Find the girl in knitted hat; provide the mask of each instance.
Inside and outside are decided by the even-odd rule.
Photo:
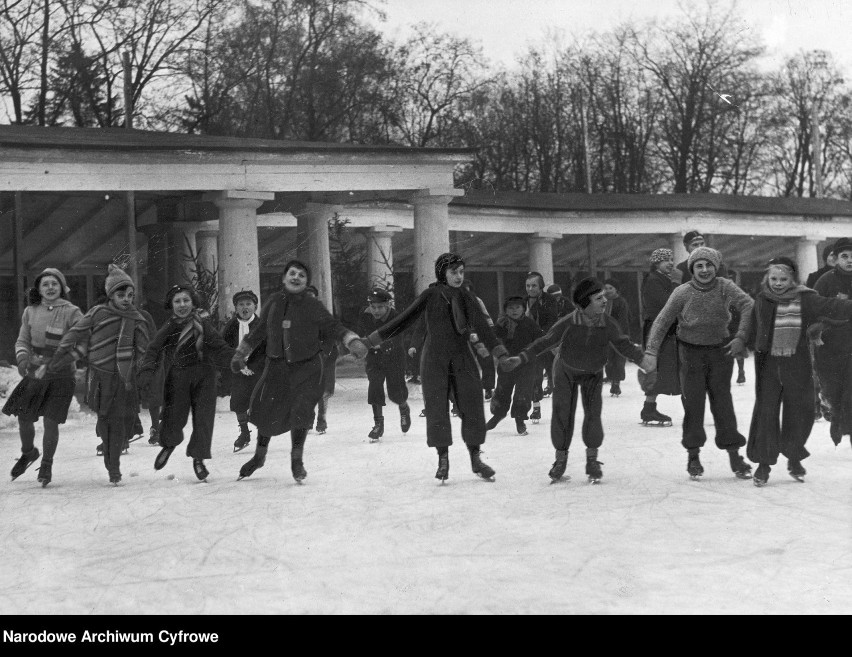
[[[69,290],[64,275],[57,269],[47,268],[38,275],[28,293],[29,304],[23,312],[21,325],[15,347],[18,371],[23,378],[12,392],[3,408],[4,414],[18,416],[22,455],[11,470],[12,481],[22,475],[41,455],[35,444],[35,423],[41,416],[44,428],[42,464],[39,471],[39,480],[45,487],[52,477],[52,464],[59,438],[59,425],[66,421],[75,386],[75,363],[68,363],[64,368],[45,374],[47,366],[65,334],[82,315],[80,309],[68,301]]]
[[[239,479],[248,477],[264,465],[271,437],[290,431],[291,443],[291,474],[299,484],[307,477],[303,457],[307,433],[313,425],[316,408],[323,396],[322,377],[326,343],[339,340],[358,358],[366,356],[366,349],[355,334],[344,327],[328,311],[321,301],[306,292],[310,279],[310,270],[302,261],[292,260],[286,264],[283,279],[284,289],[270,297],[265,303],[258,323],[241,342],[231,362],[232,372],[240,372],[246,365],[248,357],[264,340],[266,344],[264,369],[252,395],[249,411],[249,421],[259,428],[255,455],[240,468]]]
[[[573,435],[578,399],[582,399],[584,415],[582,430],[582,440],[586,447],[586,474],[593,483],[599,482],[602,477],[601,463],[597,459],[604,435],[601,421],[603,374],[610,345],[644,369],[648,364],[640,346],[632,343],[613,319],[605,313],[606,301],[602,286],[595,278],[586,278],[578,283],[572,296],[577,309],[553,325],[546,335],[537,339],[517,355],[507,359],[500,367],[510,371],[524,364],[533,362],[537,355],[558,346],[559,352],[553,367],[554,382],[551,439],[557,456],[549,473],[552,483],[561,480],[566,470],[568,454]]]
[[[448,477],[449,467],[448,449],[452,442],[448,395],[453,395],[462,423],[462,438],[468,448],[473,472],[485,479],[492,479],[496,472],[480,459],[480,446],[484,443],[486,433],[479,368],[472,347],[474,343],[482,341],[482,351],[488,350],[494,358],[505,358],[507,353],[489,325],[475,298],[461,286],[464,280],[464,261],[458,254],[444,253],[435,262],[436,281],[425,290],[398,316],[369,335],[366,340],[369,346],[376,347],[414,325],[420,317],[425,317],[425,339],[421,353],[421,377],[427,425],[427,444],[438,451],[438,467],[435,477],[443,483]]]
[[[86,360],[89,370],[86,403],[97,415],[97,432],[102,441],[104,463],[109,475],[110,482],[116,485],[121,481],[120,457],[133,430],[133,425],[139,411],[139,397],[136,384],[137,370],[149,343],[149,324],[134,306],[135,287],[131,277],[114,264],[110,264],[105,284],[108,303],[93,306],[65,335],[47,371],[58,371],[77,360]]]
[[[160,451],[155,459],[154,468],[159,471],[166,465],[174,449],[184,441],[183,431],[192,410],[192,431],[185,455],[192,458],[194,474],[203,482],[210,475],[203,461],[210,458],[217,397],[215,367],[228,367],[235,350],[225,342],[209,318],[200,314],[201,306],[197,293],[190,285],[175,285],[167,291],[165,307],[172,310],[172,315],[151,340],[142,363],[139,380],[140,386],[144,391],[154,385],[162,386],[163,407],[160,422]]]
[[[700,449],[705,444],[704,415],[708,395],[716,429],[715,443],[719,449],[728,451],[731,469],[738,478],[749,479],[751,468],[738,452],[747,442],[738,431],[730,389],[734,357],[746,355],[745,342],[751,323],[752,298],[729,279],[715,276],[722,259],[719,252],[708,247],[699,247],[690,254],[688,262],[692,279],[676,288],[652,325],[646,344],[646,354],[656,362],[660,347],[671,327],[676,321],[683,407],[685,412],[682,443],[688,452],[687,472],[694,479],[702,475],[704,470],[699,458]],[[740,311],[741,321],[734,338],[728,341],[731,304]]]
[[[674,323],[663,339],[658,350],[657,368],[654,373],[639,372],[639,383],[645,395],[644,405],[640,413],[640,419],[643,425],[671,426],[673,418],[657,411],[657,395],[681,395],[675,333],[677,327]],[[665,306],[669,298],[678,285],[671,277],[674,269],[673,252],[667,248],[657,248],[650,256],[650,271],[644,278],[641,289],[643,330],[643,346],[647,344],[647,338],[654,321]]]
[[[767,483],[771,469],[781,453],[787,458],[787,469],[791,476],[802,482],[806,472],[801,463],[810,453],[804,448],[814,422],[813,406],[814,384],[807,337],[809,328],[824,318],[847,321],[852,319],[852,301],[825,297],[798,283],[796,265],[788,258],[776,258],[770,262],[755,301],[749,341],[754,347],[756,371],[756,396],[748,440],[747,457],[759,466],[754,474],[754,484],[761,487]]]

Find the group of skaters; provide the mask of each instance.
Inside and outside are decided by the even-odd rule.
[[[754,300],[726,276],[721,253],[707,246],[697,230],[684,237],[689,258],[676,266],[669,248],[655,249],[642,289],[643,345],[635,344],[628,335],[629,311],[616,280],[581,279],[566,299],[558,285],[547,286],[539,272],[528,273],[524,295],[507,296],[495,322],[465,279],[465,262],[459,254],[444,253],[434,262],[435,281],[401,312],[394,308],[388,291],[373,288],[354,332],[330,314],[310,284],[310,268],[296,259],[286,264],[281,289],[267,300],[258,316],[255,292],[243,290],[233,296],[235,313],[220,333],[202,309],[197,292],[189,285],[174,285],[165,296],[169,318],[156,331],[151,316],[136,310],[134,282],[120,267],[109,265],[104,300],[84,314],[68,300],[68,287],[61,271],[46,268],[35,280],[15,347],[21,380],[2,410],[18,417],[22,453],[12,470],[13,481],[41,457],[38,479],[44,487],[52,480],[52,465],[75,385],[75,362],[87,364],[86,404],[95,412],[105,467],[113,485],[121,481],[120,461],[143,404],[152,412],[151,442],[160,446],[153,468],[161,470],[182,441],[191,410],[193,428],[185,450],[198,480],[207,481],[216,406],[216,370],[229,369],[230,406],[240,427],[234,452],[251,445],[250,423],[257,431],[254,455],[238,470],[242,479],[264,467],[271,437],[290,433],[291,474],[298,483],[305,479],[304,450],[309,429],[324,433],[337,356],[344,350],[366,361],[373,442],[383,436],[386,399],[398,407],[401,432],[412,426],[405,374],[406,356],[418,358],[428,445],[437,451],[437,480],[447,481],[452,441],[451,408],[461,421],[461,433],[474,474],[492,481],[496,473],[480,456],[486,434],[510,414],[520,435],[527,434],[526,421],[541,419],[541,398],[552,395],[551,439],[556,456],[548,475],[553,483],[564,479],[580,399],[584,415],[580,431],[585,450],[585,473],[593,483],[601,480],[603,386],[618,397],[627,359],[638,365],[645,401],[639,417],[643,423],[672,424],[655,406],[659,395],[680,395],[684,411],[682,443],[687,452],[687,473],[694,479],[704,474],[699,452],[705,444],[704,411],[709,397],[717,448],[728,451],[732,473],[745,480],[753,476],[739,449],[757,466],[753,483],[764,486],[780,455],[786,457],[789,474],[804,479],[805,444],[818,413],[830,420],[833,441],[852,433],[852,239],[840,239],[824,255],[828,265],[811,288],[802,284],[794,261],[776,257],[768,265]],[[731,394],[733,366],[747,355],[754,350],[756,398],[747,440],[738,430]],[[43,418],[43,455],[35,446],[35,422]],[[492,414],[486,422],[482,389]]]

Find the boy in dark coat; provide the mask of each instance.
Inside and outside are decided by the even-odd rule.
[[[615,320],[625,335],[630,335],[630,314],[629,307],[625,299],[620,296],[620,283],[615,279],[607,279],[604,284],[604,293],[607,301],[605,312]],[[614,349],[610,347],[605,370],[605,377],[604,382],[610,382],[610,394],[617,397],[621,394],[620,384],[625,378],[625,365],[626,359]]]
[[[405,353],[402,335],[397,335],[392,339],[386,340],[378,347],[369,348],[366,358],[365,367],[368,379],[368,403],[373,407],[374,425],[368,436],[371,442],[379,441],[384,432],[383,407],[385,403],[385,384],[388,398],[399,407],[401,427],[402,432],[406,433],[411,425],[410,408],[407,403],[408,391],[405,379]],[[391,305],[392,296],[386,291],[380,288],[375,288],[370,291],[367,299],[369,306],[360,314],[358,332],[361,337],[366,337],[396,317],[398,313]]]
[[[308,476],[302,459],[308,430],[313,426],[315,409],[323,396],[322,377],[324,362],[323,345],[332,340],[339,340],[357,357],[364,357],[367,350],[355,334],[341,325],[318,299],[306,292],[310,279],[310,270],[302,261],[292,260],[285,267],[283,291],[274,294],[264,306],[257,324],[241,342],[231,362],[232,372],[240,372],[247,364],[247,358],[262,342],[266,343],[264,371],[252,395],[248,419],[259,428],[255,455],[241,467],[239,476],[244,479],[264,465],[271,437],[290,431],[291,436],[291,473],[299,484]]]
[[[486,430],[492,430],[509,413],[511,405],[511,416],[516,420],[516,428],[519,435],[527,435],[526,422],[531,405],[531,400],[535,379],[535,363],[528,363],[512,371],[499,371],[497,378],[497,385],[490,406],[492,416],[486,424]],[[517,355],[544,333],[536,322],[524,314],[525,306],[523,297],[513,295],[505,300],[503,306],[504,314],[498,318],[495,328],[495,333],[503,342],[510,356]]]
[[[462,422],[462,437],[468,448],[473,472],[486,480],[494,477],[494,470],[480,459],[480,449],[486,434],[479,369],[471,345],[481,352],[490,351],[495,358],[504,358],[507,352],[488,324],[475,298],[461,287],[464,280],[464,262],[458,254],[444,253],[435,262],[436,281],[420,294],[402,313],[367,337],[366,342],[374,347],[399,334],[425,316],[425,336],[421,356],[421,378],[427,424],[427,444],[437,449],[439,465],[435,477],[443,482],[448,478],[449,466],[448,449],[452,442],[448,397],[453,394]]]
[[[543,332],[547,332],[558,319],[558,311],[554,298],[544,291],[545,283],[542,275],[538,272],[528,272],[525,284],[527,294],[526,301],[526,314],[534,319]],[[542,398],[551,394],[552,390],[550,379],[554,355],[548,351],[539,355],[539,361],[536,365],[536,375],[532,400],[533,408],[530,418],[536,424],[541,418],[540,402]],[[548,377],[548,384],[546,388],[542,388],[546,372]]]
[[[696,229],[685,234],[683,238],[683,243],[688,255],[698,248],[706,246],[706,241],[704,235]],[[688,265],[688,259],[677,264],[676,269],[680,276],[680,284],[689,282],[692,278],[692,272]],[[717,273],[717,277],[730,278],[724,263],[720,263]]]
[[[571,296],[578,309],[557,322],[546,335],[537,339],[517,356],[509,358],[500,366],[510,371],[534,360],[537,355],[558,345],[559,353],[554,365],[553,410],[551,424],[551,440],[556,452],[555,461],[549,473],[552,482],[558,481],[564,476],[575,423],[578,398],[582,398],[584,417],[582,428],[582,438],[586,448],[586,474],[594,484],[602,478],[601,464],[597,459],[604,435],[601,421],[603,373],[610,344],[632,361],[644,368],[648,365],[641,348],[631,342],[614,320],[605,313],[606,301],[601,284],[595,278],[586,278],[579,282]]]
[[[247,359],[247,367],[238,373],[231,373],[229,368],[224,375],[229,378],[230,398],[230,410],[236,414],[239,428],[239,434],[233,445],[234,452],[240,451],[250,444],[251,434],[248,424],[248,410],[252,393],[260,377],[265,358],[265,344],[260,344]],[[235,312],[223,328],[222,337],[229,346],[236,348],[242,340],[259,321],[256,312],[258,304],[258,298],[252,290],[244,290],[233,294],[232,301]]]

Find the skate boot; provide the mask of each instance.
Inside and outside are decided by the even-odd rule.
[[[158,446],[159,444],[159,430],[152,426],[150,429],[148,441],[149,445]]]
[[[206,482],[209,472],[204,464],[203,460],[194,458],[193,461],[193,469],[197,479],[201,481]]]
[[[688,455],[687,472],[692,480],[696,480],[703,475],[704,470],[699,458],[699,448],[688,449]]]
[[[497,424],[504,418],[499,416],[492,416],[485,425],[486,431],[490,431],[496,428]]]
[[[263,437],[259,435],[255,453],[252,458],[241,467],[239,474],[238,480],[251,476],[256,470],[264,466],[268,448],[269,439],[267,438],[264,444],[261,443]]]
[[[800,482],[804,482],[804,478],[807,473],[805,469],[802,465],[801,461],[793,459],[788,459],[788,472],[790,476]]]
[[[11,477],[13,481],[20,476],[39,458],[40,454],[39,450],[35,447],[27,453],[22,454],[13,467],[11,471]]]
[[[383,417],[377,417],[373,419],[375,423],[371,431],[369,432],[368,437],[371,443],[377,442],[382,436],[384,431],[384,424]]]
[[[473,473],[485,480],[493,482],[496,473],[493,469],[481,460],[481,455],[479,449],[477,448],[470,451],[471,464]]]
[[[516,419],[516,428],[518,435],[523,436],[528,435],[527,427],[523,419]]]
[[[568,450],[556,450],[556,459],[549,472],[549,476],[552,484],[562,480],[567,466]],[[571,479],[569,477],[565,479]]]
[[[251,433],[247,425],[240,425],[240,433],[235,441],[233,445],[233,450],[235,453],[242,450],[250,444],[250,437]]]
[[[426,416],[425,408],[423,409],[422,409],[419,415],[419,417],[421,417],[425,418]]]
[[[543,387],[542,393],[543,397],[550,397],[552,393],[552,387],[549,385],[544,388]]]
[[[165,467],[171,455],[175,448],[174,446],[170,447],[163,446],[155,459],[154,468],[156,470],[160,470]]]
[[[52,480],[52,463],[44,460],[42,460],[38,475],[38,481],[44,489]]]
[[[328,393],[324,393],[317,407],[317,418],[315,428],[318,434],[325,434],[327,430],[327,426],[326,415],[329,397]]]
[[[729,450],[729,457],[731,468],[736,476],[741,479],[751,479],[751,466],[745,462],[743,458],[736,449],[732,450]]]
[[[753,476],[753,484],[757,487],[761,487],[765,486],[768,482],[771,467],[766,464],[759,464],[759,465]]]
[[[601,466],[603,463],[597,460],[598,453],[598,449],[589,448],[587,451],[587,459],[585,472],[589,480],[592,484],[598,484],[603,476]]]
[[[746,379],[744,370],[740,369],[738,373],[738,376],[736,382],[737,384],[741,385],[746,383]]]
[[[121,481],[122,477],[121,472],[115,473],[109,473],[109,482],[115,486],[118,486]]]
[[[439,454],[439,462],[437,472],[436,470],[435,478],[441,481],[442,485],[448,478],[449,468],[449,461],[448,454]]]
[[[297,483],[301,484],[306,477],[307,477],[307,473],[304,467],[302,459],[298,458],[299,459],[291,459],[291,469],[292,475],[294,479]]]
[[[534,406],[531,413],[529,417],[533,424],[538,424],[541,418],[541,411],[540,406]]]
[[[656,402],[645,402],[642,410],[640,414],[641,423],[644,425],[661,426],[672,426],[672,421],[671,417],[658,412],[656,406]]]
[[[317,418],[315,429],[317,433],[321,435],[326,433],[327,429],[327,425],[326,421],[324,417]]]
[[[451,409],[451,413],[453,417],[457,417],[459,416],[459,412],[455,404],[453,404]]]
[[[99,456],[103,456],[104,448],[104,447],[103,443],[100,443],[96,448],[96,455]]]
[[[405,405],[400,406],[400,423],[401,429],[403,433],[407,433],[411,426],[411,421],[410,408],[407,404],[403,404]]]
[[[619,382],[613,381],[610,388],[610,392],[611,396],[617,397],[620,396],[621,392]]]
[[[485,390],[484,395],[484,400],[487,401],[491,400],[493,397],[493,391],[491,390]]]

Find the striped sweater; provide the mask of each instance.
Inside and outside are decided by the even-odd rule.
[[[41,358],[48,360],[53,356],[63,336],[83,315],[78,307],[63,299],[59,299],[50,305],[40,304],[27,306],[23,312],[21,326],[15,346],[17,365],[26,364],[32,370],[36,369]],[[51,378],[73,376],[74,372],[74,365],[72,361],[63,368],[53,371]]]

